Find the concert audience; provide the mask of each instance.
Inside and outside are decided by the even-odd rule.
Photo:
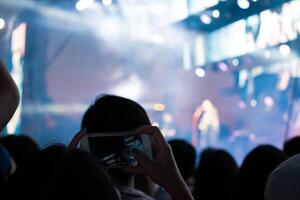
[[[30,137],[23,135],[9,135],[0,139],[0,144],[2,144],[8,151],[14,160],[18,168],[19,167],[20,167],[31,161],[35,155],[39,150],[39,148],[35,141],[33,141]]]
[[[231,196],[232,188],[234,181],[236,175],[238,171],[238,167],[233,157],[227,152],[223,150],[215,149],[207,149],[202,152],[200,160],[199,165],[196,170],[195,175],[195,185],[193,193],[195,200],[232,200]]]
[[[195,148],[183,140],[173,140],[167,143],[158,127],[152,126],[145,110],[137,103],[125,98],[109,95],[105,95],[96,99],[95,103],[90,106],[84,115],[82,122],[82,129],[73,139],[68,147],[61,145],[53,145],[41,150],[33,140],[25,136],[8,136],[0,139],[0,197],[5,200],[23,199],[38,200],[71,199],[75,200],[84,199],[90,200],[99,199],[122,200],[164,200],[168,199],[177,200],[220,200],[238,199],[249,200],[293,200],[299,199],[300,193],[298,186],[300,182],[300,163],[299,138],[294,138],[284,144],[284,153],[271,145],[260,145],[248,154],[239,169],[233,157],[227,151],[216,149],[207,149],[202,152],[199,164],[195,171]],[[129,168],[107,169],[98,162],[92,155],[77,148],[81,138],[86,134],[101,132],[124,132],[131,131],[138,135],[146,133],[152,138],[153,160],[148,159],[143,153],[135,152],[134,157],[139,162],[139,167]],[[16,86],[0,61],[0,131],[5,127],[17,108],[19,100],[19,96]],[[295,156],[286,161],[286,154],[290,157]],[[193,177],[196,185],[190,183]],[[156,191],[158,187],[161,191],[161,195]],[[110,142],[105,145],[114,145]]]
[[[300,137],[298,136],[299,137],[295,137],[290,139],[284,143],[284,148],[283,150],[288,157],[291,157],[299,153],[300,153]]]
[[[250,152],[245,158],[239,171],[237,181],[235,187],[235,199],[240,200],[240,199],[247,200],[264,200],[264,191],[267,179],[269,175],[278,165],[284,161],[287,157],[282,151],[273,146],[269,145],[260,145]]]

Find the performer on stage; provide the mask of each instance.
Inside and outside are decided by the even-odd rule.
[[[207,100],[204,100],[202,104],[197,108],[193,116],[192,126],[192,143],[195,147],[199,144],[201,149],[208,147],[214,146],[217,144],[219,136],[219,130],[220,128],[218,112],[216,108],[214,106],[211,101]]]

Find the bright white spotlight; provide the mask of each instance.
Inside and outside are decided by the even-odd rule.
[[[2,18],[0,18],[0,30],[4,28],[5,26],[5,20]]]
[[[94,1],[95,0],[79,0],[76,4],[75,6],[78,11],[83,11],[89,7]]]
[[[200,17],[200,20],[205,24],[210,24],[212,21],[210,16],[206,14],[202,14]]]
[[[206,73],[204,69],[202,68],[196,68],[195,71],[196,77],[197,75],[200,79],[201,78],[205,77]]]
[[[248,9],[250,6],[250,2],[247,0],[238,0],[237,2],[238,6],[242,9]]]
[[[279,52],[284,56],[288,56],[291,52],[291,48],[286,44],[282,44],[284,45],[280,45],[279,50]]]
[[[213,9],[212,16],[215,18],[219,18],[220,16],[220,11],[216,9],[214,11]]]
[[[154,43],[158,44],[162,44],[164,41],[164,37],[160,34],[157,33],[153,35],[152,40]]]
[[[103,5],[108,6],[110,6],[112,4],[112,0],[102,0]]]
[[[264,98],[264,104],[268,107],[272,107],[274,104],[274,100],[271,98],[273,97],[267,96]]]

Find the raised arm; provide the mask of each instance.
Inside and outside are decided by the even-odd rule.
[[[7,71],[3,63],[0,60],[0,131],[5,127],[13,115],[17,108],[19,103],[19,93],[17,87],[14,82],[12,78]]]

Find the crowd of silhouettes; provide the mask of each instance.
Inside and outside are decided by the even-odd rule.
[[[167,142],[158,127],[151,126],[151,122],[144,108],[134,101],[122,97],[110,95],[103,95],[98,97],[83,115],[81,126],[82,130],[77,133],[68,145],[57,144],[41,149],[37,143],[29,137],[24,135],[1,136],[0,141],[0,198],[5,200],[18,199],[43,200],[69,199],[76,200],[92,200],[96,199],[113,200],[233,200],[288,200],[299,199],[300,193],[298,186],[300,182],[300,138],[294,138],[286,142],[282,150],[270,145],[260,145],[253,149],[239,166],[231,154],[223,149],[209,148],[202,150],[197,158],[196,149],[189,142],[179,139],[174,139]],[[99,133],[129,132],[133,132],[137,135],[147,133],[151,139],[153,157],[151,160],[141,152],[135,152],[134,157],[139,165],[135,167],[107,168],[95,156],[80,148],[79,143],[84,136]],[[4,129],[17,108],[19,100],[18,90],[4,65],[0,62],[0,130]],[[109,147],[114,145],[113,141],[102,144],[101,148]]]

